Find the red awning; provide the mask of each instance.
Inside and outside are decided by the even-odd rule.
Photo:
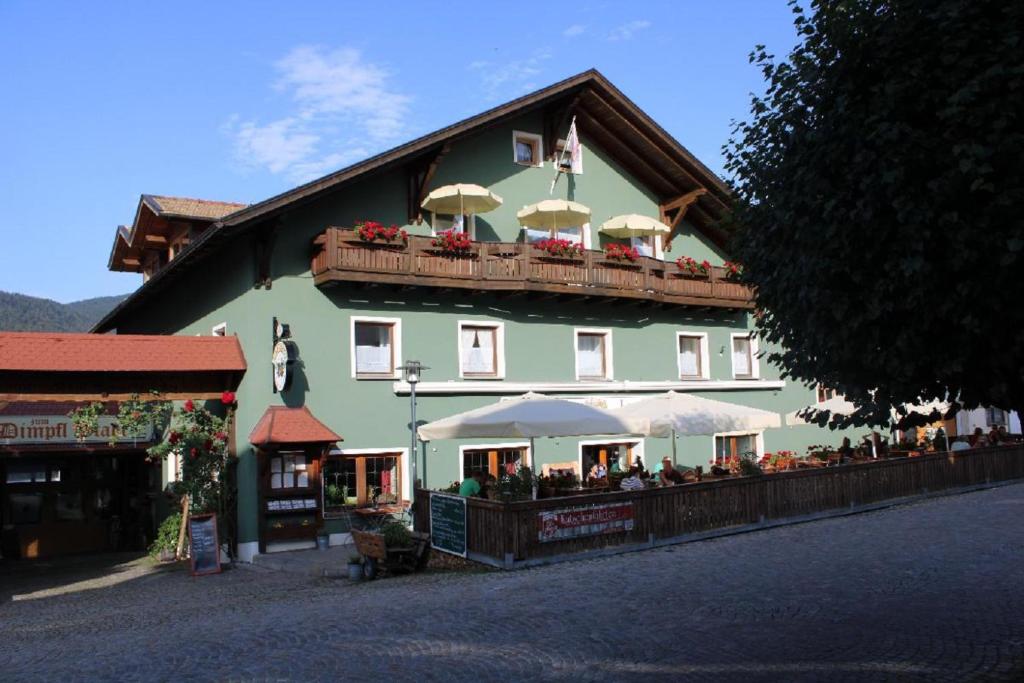
[[[293,408],[281,406],[270,406],[265,412],[249,435],[249,442],[257,446],[284,444],[317,443],[331,443],[343,440],[341,436],[332,431],[310,413],[307,407]]]

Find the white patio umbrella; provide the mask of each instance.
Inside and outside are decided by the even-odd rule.
[[[811,409],[819,411],[827,410],[833,414],[846,415],[852,414],[856,409],[853,403],[841,396],[837,396],[824,401],[786,414],[786,424],[790,426],[813,424],[810,420],[803,418],[800,414]],[[945,401],[933,401],[928,403],[917,405],[903,404],[907,413],[918,413],[924,415],[937,411],[944,414],[950,409],[950,403]],[[890,411],[891,420],[895,421],[900,417],[895,408]]]
[[[576,202],[558,199],[547,199],[525,207],[516,213],[521,226],[529,228],[546,229],[553,235],[557,233],[558,227],[570,227],[579,226],[590,221],[591,212],[589,208]]]
[[[622,238],[646,236],[669,235],[672,229],[668,225],[647,216],[635,214],[628,214],[613,217],[601,225],[600,232],[616,238]]]
[[[628,404],[612,412],[627,419],[638,419],[649,425],[645,435],[672,439],[672,459],[674,465],[676,452],[675,435],[713,435],[717,433],[735,431],[749,431],[782,426],[778,413],[736,404],[670,391]]]
[[[561,437],[606,434],[640,434],[648,427],[643,420],[628,418],[600,408],[568,400],[553,398],[531,392],[518,398],[489,405],[445,418],[418,427],[419,438],[426,441],[443,439],[509,437],[532,438],[539,437]]]
[[[421,207],[435,214],[454,215],[477,214],[484,213],[494,210],[502,204],[502,198],[484,187],[474,184],[458,183],[441,187],[430,192],[422,202]]]

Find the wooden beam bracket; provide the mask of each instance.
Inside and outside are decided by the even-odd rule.
[[[451,148],[450,140],[441,146],[434,153],[422,158],[418,162],[407,167],[407,194],[408,208],[407,215],[410,223],[422,224],[423,220],[421,205],[427,194],[429,185],[442,159],[447,155]]]

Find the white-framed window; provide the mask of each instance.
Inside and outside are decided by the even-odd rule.
[[[708,340],[707,333],[681,331],[676,333],[676,350],[679,378],[683,380],[710,379],[710,366]]]
[[[567,154],[563,157],[563,153],[565,149],[566,141],[565,139],[558,139],[556,143],[555,163],[558,164],[559,170],[566,172],[571,172],[571,163],[569,155]],[[581,157],[578,172],[574,175],[583,175],[583,161]]]
[[[758,347],[756,338],[750,333],[732,333],[730,349],[732,362],[732,371],[734,379],[755,379],[759,378]]]
[[[352,377],[359,379],[400,379],[401,339],[401,319],[394,318],[351,316],[350,321],[350,348]]]
[[[223,322],[213,326],[211,332],[213,336],[220,336],[222,337],[227,335],[227,322]]]
[[[409,500],[411,488],[409,478],[410,467],[409,448],[393,448],[332,449],[324,459],[321,481],[325,518],[335,518],[347,515],[346,508],[367,506],[375,503],[379,505],[396,505]]]
[[[576,380],[609,380],[614,379],[612,337],[612,333],[610,329],[576,328],[574,332]]]
[[[469,379],[503,379],[505,375],[504,324],[499,322],[481,321],[458,321],[458,343],[459,377]]]
[[[464,232],[468,234],[471,240],[476,240],[476,223],[474,214],[458,215],[446,215],[442,214],[432,216],[431,227],[432,235],[436,235],[453,229],[457,232]]]
[[[985,409],[986,425],[990,427],[995,426],[1008,426],[1008,417],[1006,411],[998,408],[989,407]]]
[[[664,253],[662,237],[659,235],[649,235],[647,236],[639,236],[631,237],[631,246],[635,248],[641,256],[644,256],[664,260]]]
[[[590,224],[586,223],[581,226],[574,226],[560,227],[555,231],[531,228],[523,228],[524,242],[531,243],[551,238],[563,239],[575,242],[582,242],[584,249],[591,249],[591,235]]]
[[[526,166],[539,167],[543,167],[543,140],[541,135],[519,131],[513,131],[513,161],[518,164]]]
[[[816,386],[816,399],[817,403],[822,403],[838,396],[839,394],[837,390],[826,387],[820,384]]]
[[[462,474],[463,480],[475,471],[480,471],[494,476],[498,480],[503,474],[514,473],[519,466],[532,466],[532,458],[529,441],[518,442],[462,445],[459,448],[459,470]]]
[[[759,460],[764,454],[763,431],[756,431],[752,432],[726,432],[714,434],[712,460],[717,463],[721,463],[727,458],[752,453],[755,460]]]

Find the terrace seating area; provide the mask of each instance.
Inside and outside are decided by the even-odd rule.
[[[629,299],[672,305],[744,309],[753,309],[753,297],[750,288],[730,280],[727,268],[713,266],[708,274],[692,274],[673,263],[647,257],[631,260],[610,258],[605,251],[585,250],[569,255],[553,256],[536,245],[520,242],[488,242],[464,241],[442,244],[435,238],[400,234],[387,241],[365,241],[356,231],[330,227],[315,239],[311,268],[315,285],[322,288],[341,282],[351,282],[504,292],[509,294],[524,293]]]

